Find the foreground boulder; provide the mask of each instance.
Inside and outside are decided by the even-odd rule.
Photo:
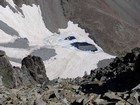
[[[30,56],[25,57],[22,61],[22,68],[23,70],[27,70],[29,73],[37,83],[42,84],[44,83],[42,82],[48,82],[49,80],[46,74],[46,72],[44,64],[41,58],[40,57],[32,56],[28,55]]]
[[[33,85],[46,83],[50,81],[49,80],[46,74],[46,72],[45,67],[41,58],[40,57],[32,56],[25,57],[22,61],[22,65],[21,69],[20,67],[12,67],[12,66],[9,61],[7,56],[6,56],[5,52],[0,50],[0,76],[2,80],[2,84],[6,87],[11,88],[17,88],[21,86],[29,85]]]
[[[6,55],[5,56],[5,52],[0,50],[0,75],[2,79],[4,87],[5,86],[11,88],[14,86],[13,72],[13,70],[12,66],[9,61]]]
[[[98,69],[91,71],[90,75],[84,77],[84,79],[81,84],[82,90],[82,91],[86,92],[103,93],[108,92],[106,91],[110,90],[114,92],[119,92],[130,91],[140,83],[140,48],[134,48],[131,53],[126,54],[126,56],[122,57],[118,58],[120,57],[115,58],[113,62],[108,66],[107,67]]]

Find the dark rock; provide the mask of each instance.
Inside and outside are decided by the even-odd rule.
[[[23,66],[21,67],[23,68],[16,67],[12,68],[15,69],[13,71],[13,73],[14,85],[15,83],[14,88],[19,88],[17,87],[23,86],[36,85],[37,83],[30,74],[28,70]]]
[[[47,79],[46,82],[45,80],[41,86],[42,89],[48,89],[48,87],[49,81]]]
[[[1,50],[0,51],[0,57],[3,57],[5,54],[5,52]]]
[[[48,29],[52,32],[58,32],[58,29],[61,28],[66,28],[67,26],[67,22],[68,22],[66,18],[64,16],[62,8],[60,1],[61,0],[13,0],[13,1],[17,6],[18,7],[22,7],[23,4],[32,6],[35,5],[39,5],[41,10],[42,16],[44,23]]]
[[[2,76],[2,81],[4,86],[10,88],[19,88],[20,86],[35,85],[36,83],[36,82],[33,78],[30,73],[24,66],[23,64],[22,69],[18,67],[12,67],[12,66],[9,61],[7,57],[6,56],[4,51],[0,51],[0,76]]]
[[[41,84],[45,81],[49,81],[48,76],[47,78],[45,67],[41,58],[40,57],[32,56],[28,55],[30,56],[25,57],[22,61],[22,69],[24,66],[24,69],[26,69],[37,83]]]
[[[13,70],[12,66],[9,61],[7,57],[8,56],[6,56],[4,51],[0,51],[0,76],[2,76],[3,85],[10,88],[14,87],[13,75],[11,74],[13,74]]]
[[[70,104],[73,105],[83,105],[83,102],[80,103],[75,101],[72,103]]]
[[[7,4],[5,0],[0,0],[0,5],[4,7],[6,7]]]
[[[137,48],[132,49],[132,53],[137,57],[140,53],[140,48],[136,47]]]
[[[91,71],[90,75],[85,78],[81,83],[82,91],[87,92],[103,93],[109,90],[116,92],[119,92],[130,91],[140,83],[140,48],[136,48],[138,49],[133,49],[131,53],[126,54],[126,56],[122,57],[116,57],[112,63],[109,66],[102,69],[96,69],[93,71]],[[100,79],[103,77],[104,77],[104,79]]]
[[[17,67],[12,67],[12,66],[9,61],[7,57],[6,56],[4,51],[0,51],[0,76],[2,76],[2,81],[4,86],[10,88],[17,88],[21,86],[33,85],[40,84],[44,83],[44,88],[47,88],[47,83],[49,83],[49,80],[47,76],[46,77],[46,72],[45,67],[41,58],[40,57],[32,56],[25,57],[22,61],[22,66],[21,68]]]
[[[86,51],[94,51],[92,52],[97,51],[97,48],[95,46],[95,45],[90,44],[86,42],[75,42],[71,44],[73,46],[81,50]]]
[[[50,94],[49,99],[56,98],[56,97],[55,93],[51,93],[53,94]]]

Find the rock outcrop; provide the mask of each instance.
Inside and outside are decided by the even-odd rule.
[[[22,67],[20,68],[16,67],[12,67],[6,58],[5,52],[1,51],[0,52],[0,67],[6,65],[4,64],[9,65],[10,69],[6,67],[5,69],[0,69],[0,104],[13,104],[18,105],[16,104],[39,105],[53,105],[57,104],[64,105],[139,105],[140,103],[140,85],[138,85],[140,82],[140,70],[139,72],[140,66],[139,67],[140,61],[140,48],[136,48],[132,50],[132,52],[127,54],[123,57],[116,57],[112,63],[108,66],[104,68],[99,68],[91,71],[91,74],[89,75],[86,74],[84,77],[78,77],[74,79],[69,78],[65,79],[58,78],[51,81],[49,81],[48,76],[47,78],[45,68],[42,61],[40,57],[32,56],[30,55],[26,57],[22,60]],[[10,86],[10,82],[14,84],[13,85],[17,87],[16,89],[11,89],[6,86]],[[4,72],[5,74],[1,74],[3,73],[4,70],[9,71],[9,72]],[[11,72],[10,77],[12,78],[8,78],[9,74],[10,71]],[[8,80],[8,82],[6,81],[4,80]],[[1,77],[6,76],[3,78]],[[2,86],[5,85],[6,87]]]
[[[18,88],[22,86],[27,86],[36,85],[37,83],[33,78],[29,72],[28,70],[23,67],[21,68],[17,67],[13,67],[14,70],[13,71],[14,85],[15,83],[14,88]]]
[[[22,61],[22,68],[23,70],[27,70],[28,73],[29,71],[29,73],[37,83],[42,84],[44,83],[42,82],[48,82],[49,80],[47,76],[46,77],[46,72],[44,64],[41,58],[40,57],[32,56],[28,55],[30,56],[25,57]]]
[[[13,71],[12,65],[10,63],[7,56],[6,56],[5,52],[0,50],[0,76],[2,77],[3,85],[9,87],[10,88],[14,87]]]
[[[0,3],[1,6],[6,7],[7,6],[7,2],[5,0],[1,0]]]
[[[85,76],[81,86],[82,86],[82,90],[86,92],[104,93],[110,90],[114,92],[121,92],[130,91],[140,83],[140,52],[140,48],[134,48],[131,53],[127,53],[126,56],[122,57],[119,57],[115,58],[113,62],[108,66],[104,68],[99,68],[95,70],[91,71],[90,75],[89,76]]]
[[[76,84],[74,79],[61,79],[61,82],[60,79],[56,79],[53,84],[49,84],[47,88],[46,89],[42,89],[39,85],[37,86],[31,86],[33,87],[27,86],[26,88],[26,86],[16,89],[3,89],[0,93],[0,104],[20,105],[24,104],[31,105],[57,105],[55,104],[64,105],[139,105],[140,103],[139,99],[140,95],[139,89],[136,89],[130,92],[118,92],[108,91],[103,94],[90,93],[86,94],[79,90],[78,91],[79,86],[80,85]]]
[[[45,83],[45,84],[49,82],[49,80],[46,74],[46,72],[45,67],[41,58],[40,57],[32,56],[25,57],[22,61],[22,66],[21,68],[17,67],[12,67],[12,66],[9,61],[7,56],[6,55],[4,51],[0,51],[0,75],[2,79],[3,84],[2,82],[2,84],[6,87],[11,88],[19,88],[21,86],[42,84]]]

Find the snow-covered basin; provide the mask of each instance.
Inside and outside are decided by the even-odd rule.
[[[70,21],[68,23],[68,27],[65,29],[59,29],[59,34],[50,32],[45,26],[42,17],[40,7],[35,5],[31,6],[29,6],[23,5],[21,8],[23,12],[24,16],[19,12],[18,13],[14,13],[8,6],[4,9],[1,5],[0,8],[0,20],[5,23],[9,27],[10,27],[16,31],[17,31],[18,35],[10,35],[4,31],[5,30],[0,29],[0,43],[6,43],[13,42],[18,38],[26,38],[28,39],[30,48],[25,49],[21,48],[12,48],[1,46],[0,45],[0,49],[5,51],[6,53],[10,58],[21,59],[28,55],[34,51],[41,48],[46,48],[55,49],[55,51],[57,55],[52,57],[48,60],[45,60],[44,62],[46,69],[46,73],[49,78],[52,79],[59,77],[66,78],[74,78],[78,76],[83,76],[85,71],[87,71],[87,73],[90,73],[90,70],[97,68],[97,64],[100,60],[113,58],[115,57],[106,53],[92,40],[88,37],[89,34],[85,32],[85,30],[78,27],[78,25]],[[70,44],[74,42],[87,42],[91,44],[94,44],[98,50],[96,52],[86,51],[82,51],[70,45]],[[73,36],[77,39],[73,40],[69,41],[70,40],[64,40],[64,39],[69,36]],[[16,9],[15,4],[11,1],[13,0],[7,0],[12,7]],[[20,66],[20,63],[15,62],[11,61],[12,65],[15,66]]]

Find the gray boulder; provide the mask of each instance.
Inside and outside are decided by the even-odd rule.
[[[13,73],[13,77],[15,86],[13,87],[17,88],[21,86],[26,86],[38,84],[36,82],[30,74],[28,70],[24,67],[22,67],[22,69],[18,67],[14,67]]]
[[[49,81],[49,80],[46,74],[46,72],[44,64],[41,58],[36,56],[30,56],[30,55],[26,57],[22,60],[22,70],[24,67],[24,71],[26,69],[33,78],[37,83],[41,84],[46,81],[50,82]]]
[[[46,72],[45,67],[41,58],[40,57],[32,56],[25,57],[22,61],[22,66],[21,68],[17,67],[12,67],[12,66],[9,61],[7,56],[6,56],[5,52],[0,50],[0,77],[2,77],[2,82],[5,87],[12,88],[17,88],[24,85],[24,86],[26,85],[30,85],[43,84],[45,81],[45,83],[49,82],[49,80],[46,74]]]
[[[5,52],[0,50],[0,76],[2,76],[3,85],[7,87],[12,88],[14,85],[13,76],[12,73],[13,75],[13,70],[12,66],[9,61],[6,55],[5,56]]]

